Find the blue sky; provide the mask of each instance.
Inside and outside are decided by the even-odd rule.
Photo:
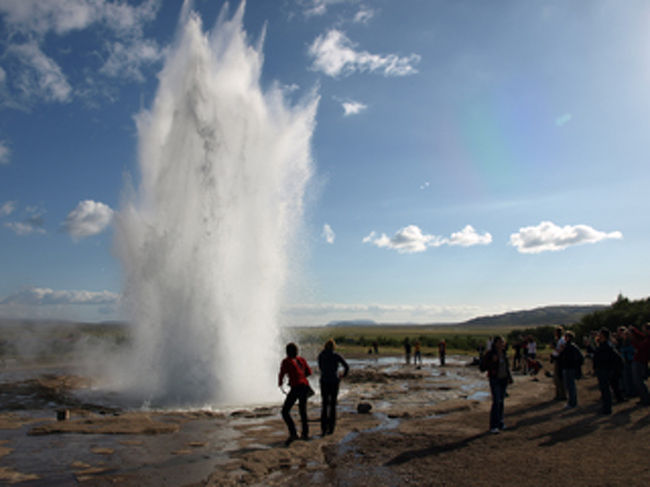
[[[650,5],[646,2],[580,1],[284,0],[248,0],[243,23],[254,45],[265,30],[262,84],[293,86],[296,99],[314,89],[321,95],[311,149],[315,167],[287,301],[286,324],[320,324],[337,319],[372,319],[385,322],[439,322],[463,320],[477,315],[549,304],[608,303],[620,292],[633,299],[647,296],[650,259],[648,132],[650,65]],[[120,319],[121,268],[113,252],[113,217],[119,209],[126,174],[138,178],[136,114],[150,107],[167,50],[175,35],[181,1],[112,2],[107,0],[0,0],[0,316],[94,320]],[[224,2],[197,0],[192,4],[208,28],[214,24]]]

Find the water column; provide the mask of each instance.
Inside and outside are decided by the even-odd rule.
[[[282,345],[278,343],[278,321],[294,238],[301,222],[304,191],[312,173],[310,146],[318,100],[316,93],[296,105],[289,105],[280,86],[261,90],[262,45],[250,46],[243,28],[244,2],[229,20],[225,9],[212,30],[205,33],[198,15],[185,6],[175,42],[168,53],[151,110],[137,115],[140,178],[136,188],[127,191],[117,219],[116,245],[125,275],[124,297],[134,328],[134,347],[120,369],[123,387],[159,405],[196,406],[264,401],[277,394],[276,375]]]

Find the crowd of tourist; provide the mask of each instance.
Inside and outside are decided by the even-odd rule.
[[[565,410],[578,407],[578,391],[575,382],[582,378],[586,358],[591,362],[591,371],[597,379],[601,398],[600,412],[607,415],[612,413],[612,404],[614,400],[619,403],[632,398],[638,398],[638,405],[650,406],[650,395],[645,382],[648,378],[648,361],[650,357],[650,322],[639,329],[634,326],[621,326],[613,334],[605,327],[583,338],[583,351],[577,346],[574,333],[561,327],[555,329],[550,356],[556,401],[566,401]],[[504,429],[504,405],[508,385],[513,382],[507,351],[509,347],[503,337],[489,337],[484,347],[479,347],[479,367],[488,377],[492,401],[489,420],[489,431],[497,434]],[[314,394],[308,379],[312,372],[306,360],[298,355],[298,348],[293,342],[286,346],[286,357],[281,364],[278,382],[282,387],[284,377],[288,376],[290,386],[282,410],[282,416],[286,423],[289,431],[288,445],[299,437],[290,414],[291,407],[298,401],[302,430],[302,438],[307,439],[309,435],[306,407],[308,398]],[[318,357],[322,403],[321,416],[321,432],[322,436],[333,433],[336,420],[336,406],[340,380],[347,375],[349,368],[343,357],[334,351],[335,345],[333,340],[328,340]],[[542,366],[537,357],[537,344],[533,336],[521,336],[514,344],[513,370],[526,374],[536,374]],[[422,363],[420,342],[415,342],[414,364]],[[444,339],[439,345],[440,364],[444,366],[446,345]],[[406,363],[410,364],[411,344],[408,339],[404,341]]]
[[[596,376],[601,397],[600,413],[607,415],[612,413],[612,401],[623,402],[633,398],[638,398],[638,404],[644,406],[650,405],[650,396],[645,382],[648,378],[648,361],[650,357],[650,324],[645,324],[640,331],[636,326],[620,326],[613,335],[607,327],[593,332],[583,340],[584,352],[575,344],[575,333],[558,326],[554,331],[554,339],[551,345],[550,359],[553,366],[553,372],[547,374],[553,377],[555,393],[554,400],[566,402],[564,409],[572,409],[578,406],[578,393],[575,381],[582,378],[585,357],[591,361],[591,372]],[[503,414],[507,386],[512,380],[507,353],[507,345],[502,337],[489,338],[486,348],[480,350],[481,356],[479,360],[481,370],[487,372],[492,399],[492,405],[490,413],[490,432],[497,433],[505,428]],[[536,374],[542,365],[536,358],[537,349],[536,342],[532,336],[520,336],[513,346],[513,370],[518,370],[525,374]]]

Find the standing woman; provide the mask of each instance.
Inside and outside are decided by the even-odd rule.
[[[498,336],[493,339],[491,348],[485,355],[481,367],[481,371],[487,371],[492,398],[492,405],[490,415],[490,433],[498,433],[505,428],[504,421],[504,403],[507,385],[513,382],[510,371],[507,357],[505,353],[505,343],[503,337]]]
[[[334,340],[330,339],[325,343],[324,348],[318,356],[318,362],[321,375],[320,380],[321,396],[322,400],[321,421],[321,435],[331,434],[334,432],[336,417],[336,405],[339,388],[340,378],[347,376],[349,369],[347,362],[338,353],[334,352],[335,344]],[[339,374],[338,369],[339,363],[344,368],[343,373]]]
[[[292,442],[298,438],[295,426],[290,414],[290,411],[296,401],[299,400],[299,412],[301,420],[302,432],[302,439],[309,439],[307,412],[307,400],[310,394],[311,389],[307,378],[312,372],[306,360],[302,357],[298,356],[298,346],[294,343],[289,343],[286,347],[286,358],[282,361],[277,385],[282,386],[284,376],[288,374],[290,390],[287,395],[282,408],[282,416],[289,430],[289,436],[285,443],[287,446]]]

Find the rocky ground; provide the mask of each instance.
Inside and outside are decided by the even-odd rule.
[[[336,433],[320,439],[318,421],[311,422],[312,439],[283,446],[287,431],[279,416],[279,405],[235,411],[213,412],[203,411],[181,412],[122,411],[84,403],[74,398],[74,388],[84,387],[85,379],[64,375],[0,384],[0,484],[101,486],[105,485],[162,486],[298,485],[379,486],[418,485],[445,486],[484,485],[519,485],[650,486],[650,408],[639,407],[634,399],[614,406],[612,416],[599,415],[597,381],[589,376],[579,382],[579,408],[564,412],[564,403],[553,401],[553,381],[542,373],[536,377],[516,375],[506,400],[506,430],[497,435],[487,433],[489,402],[485,378],[474,368],[459,365],[442,368],[427,364],[419,370],[411,366],[366,363],[355,366],[345,385]],[[66,405],[72,418],[56,422],[54,410]],[[371,414],[357,414],[356,404],[366,401],[374,406]],[[319,416],[317,401],[313,401],[308,414],[313,421]]]

